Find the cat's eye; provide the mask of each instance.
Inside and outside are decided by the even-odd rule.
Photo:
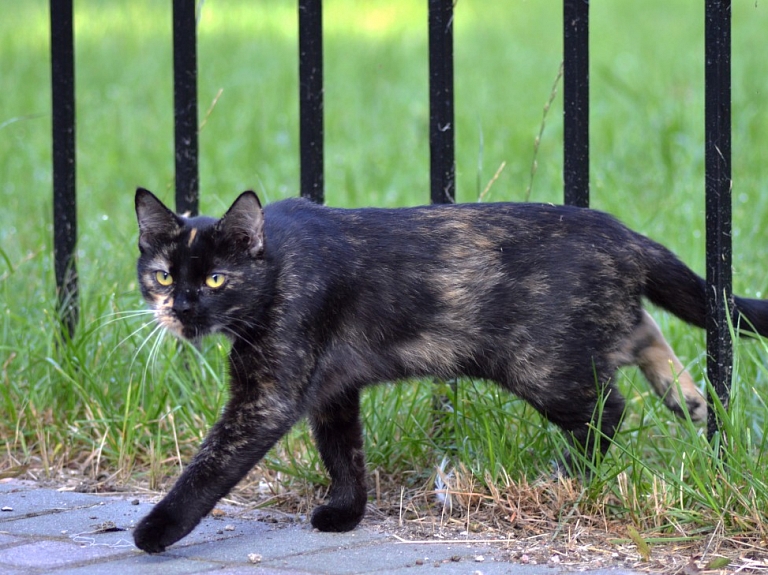
[[[173,284],[173,278],[168,272],[160,270],[160,271],[155,272],[155,278],[158,283],[162,286],[169,286]]]
[[[206,285],[211,288],[219,288],[224,284],[226,280],[226,275],[218,273],[214,273],[206,276]]]

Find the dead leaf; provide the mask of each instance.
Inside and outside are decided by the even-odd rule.
[[[98,534],[114,532],[125,531],[125,529],[119,527],[112,521],[107,521],[100,524],[94,525],[94,530],[89,533],[94,534]]]

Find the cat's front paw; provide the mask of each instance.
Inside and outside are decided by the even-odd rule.
[[[339,508],[328,505],[323,505],[314,509],[311,518],[311,525],[321,531],[328,532],[345,532],[354,529],[360,522],[364,515],[364,509],[362,512],[353,510]]]
[[[190,531],[182,525],[169,513],[158,505],[145,517],[136,526],[133,533],[135,545],[140,549],[151,554],[163,552],[166,547],[176,542]]]

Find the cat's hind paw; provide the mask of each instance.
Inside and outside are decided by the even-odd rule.
[[[323,505],[314,509],[311,518],[311,523],[313,527],[325,532],[345,532],[354,529],[360,522],[364,515],[364,510],[360,512],[352,510],[339,508],[328,505]]]

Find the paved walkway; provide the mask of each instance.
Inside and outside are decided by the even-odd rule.
[[[393,536],[362,526],[349,533],[331,534],[314,531],[305,521],[269,521],[269,515],[250,512],[248,517],[228,514],[206,518],[194,532],[162,554],[151,556],[137,550],[133,544],[131,528],[153,505],[130,496],[111,496],[61,492],[14,480],[5,480],[0,486],[0,575],[75,574],[85,575],[104,574],[114,575],[131,574],[185,575],[198,573],[272,575],[329,574],[408,574],[471,575],[475,574],[552,575],[562,572],[562,566],[522,565],[508,562],[501,547],[481,543],[451,542],[436,544],[402,542]],[[603,570],[591,574],[631,575],[629,571]]]

